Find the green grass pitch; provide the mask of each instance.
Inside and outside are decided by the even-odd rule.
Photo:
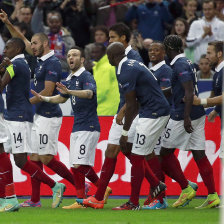
[[[112,211],[111,208],[122,204],[128,200],[126,199],[112,199],[108,200],[108,204],[101,210],[95,210],[91,208],[72,210],[65,210],[61,208],[64,205],[69,205],[73,203],[75,199],[69,199],[65,198],[59,209],[51,209],[51,199],[41,199],[42,203],[42,208],[21,208],[19,212],[7,213],[0,213],[0,223],[3,224],[7,223],[14,224],[84,224],[214,224],[219,223],[219,208],[199,210],[193,208],[200,205],[201,205],[205,199],[194,199],[188,207],[175,209],[171,208],[164,210],[155,210],[151,211],[147,210],[133,211]],[[170,198],[168,202],[170,206],[175,200]],[[141,199],[141,204],[143,204],[143,199]],[[21,198],[19,201],[22,202]]]

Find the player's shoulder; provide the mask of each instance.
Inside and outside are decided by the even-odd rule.
[[[80,76],[80,78],[84,81],[88,80],[94,82],[96,81],[94,80],[93,76],[89,71],[85,70],[85,72],[84,70]]]
[[[167,64],[163,64],[160,68],[161,72],[162,71],[172,72],[172,68],[168,65]]]

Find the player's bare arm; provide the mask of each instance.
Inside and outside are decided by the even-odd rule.
[[[7,84],[8,84],[13,77],[14,75],[13,66],[9,58],[4,58],[1,64],[0,63],[0,67],[6,67],[6,69],[3,76],[0,80],[0,91],[2,92]]]
[[[43,96],[52,96],[55,88],[55,82],[49,81],[45,81],[45,87],[39,94]],[[32,104],[36,104],[42,101],[38,98],[39,97],[33,96],[34,97],[30,98],[30,103]]]
[[[58,83],[57,81],[56,86],[57,84],[57,89],[60,93],[65,94],[67,94],[72,95],[77,97],[82,98],[92,99],[93,95],[93,91],[91,90],[71,90],[67,89],[67,87],[61,83]]]
[[[196,96],[194,96],[193,106],[194,105],[203,105],[205,107],[210,107],[218,105],[221,105],[223,100],[223,97],[224,93],[223,95],[211,98],[199,98]]]
[[[6,26],[12,36],[13,37],[17,37],[23,40],[26,46],[26,50],[29,54],[33,55],[31,48],[31,44],[30,41],[28,41],[24,35],[17,29],[16,29],[14,25],[9,21],[8,16],[1,8],[0,18],[3,23],[5,23]]]
[[[136,115],[136,111],[138,110],[138,104],[136,100],[136,93],[135,91],[131,91],[125,95],[126,108],[125,113],[125,120],[122,133],[120,140],[121,149],[124,154],[129,153],[127,145],[128,136],[127,133],[130,128],[131,125]]]
[[[171,87],[165,88],[166,87],[162,88],[161,88],[163,92],[163,93],[165,96],[167,98],[171,96],[172,96],[172,91]]]
[[[31,88],[31,92],[35,97],[39,98],[40,102],[45,101],[43,102],[55,103],[53,104],[65,103],[67,100],[67,98],[65,98],[60,95],[59,95],[48,97],[41,95],[33,90]]]
[[[125,103],[123,107],[122,107],[117,115],[116,119],[116,123],[119,125],[123,125],[123,122],[122,121],[125,115],[126,105]]]
[[[193,91],[194,93],[193,83],[192,81],[189,81],[182,83],[182,85],[185,91],[185,99],[184,116],[184,127],[186,131],[186,132],[191,133],[193,132],[193,128],[191,124],[191,122],[190,115],[193,102]]]

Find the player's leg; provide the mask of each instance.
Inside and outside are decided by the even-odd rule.
[[[132,166],[131,171],[131,194],[129,202],[125,203],[125,204],[113,209],[118,210],[136,210],[140,208],[139,203],[139,196],[142,182],[144,178],[145,174],[145,156],[151,154],[163,129],[164,129],[169,117],[170,116],[161,117],[156,119],[139,118],[138,123],[136,127],[136,132],[132,150],[131,157],[131,162]],[[158,182],[157,184],[155,181],[155,186],[151,186],[158,188],[152,192],[153,197],[157,196],[160,193],[166,189],[166,185]],[[146,163],[146,168],[148,167],[148,163]]]
[[[55,157],[53,156],[57,155],[58,149],[58,136],[60,129],[62,121],[62,118],[52,117],[54,118],[48,118],[41,116],[37,115],[39,116],[36,116],[36,122],[37,124],[36,131],[38,139],[38,153],[40,157],[40,161],[60,176],[67,180],[74,186],[74,182],[73,177],[71,173],[65,165]]]
[[[97,131],[89,132],[91,131],[78,131],[80,132],[75,132],[71,134],[70,141],[70,165],[72,169],[73,175],[75,181],[75,185],[78,199],[84,199],[86,198],[85,189],[85,177],[91,181],[95,186],[98,186],[98,181],[99,179],[93,168],[95,159],[95,153],[97,144],[99,139],[100,133]],[[82,208],[84,207],[76,202],[71,205],[62,207],[65,209],[73,209]]]

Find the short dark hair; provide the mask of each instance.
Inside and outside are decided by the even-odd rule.
[[[169,35],[165,37],[164,42],[163,42],[165,47],[171,50],[181,53],[183,53],[183,44],[182,40],[179,36],[175,35]]]
[[[16,45],[16,47],[20,48],[20,52],[23,53],[24,53],[26,46],[23,40],[22,39],[13,37],[13,39],[12,37],[9,41]]]
[[[214,8],[216,8],[216,2],[213,0],[204,0],[202,4],[203,7],[203,4],[207,4],[211,2],[213,3]]]
[[[120,37],[123,35],[126,37],[126,42],[128,43],[130,41],[131,33],[130,29],[126,24],[122,23],[117,23],[115,24],[109,28],[109,31],[113,31],[117,33]]]
[[[69,49],[70,50],[74,50],[72,49],[77,50],[81,51],[80,52],[80,56],[84,58],[85,58],[85,56],[83,48],[82,48],[78,46],[74,46]]]
[[[200,58],[200,60],[203,59],[207,59],[207,58],[206,54],[202,54]]]
[[[35,37],[33,36],[38,36],[42,43],[45,41],[47,41],[49,45],[49,40],[47,35],[44,33],[36,33],[32,36]]]
[[[209,42],[208,45],[210,46],[214,46],[215,51],[216,53],[221,52],[222,52],[223,56],[224,54],[223,49],[224,51],[224,47],[223,44],[224,46],[224,41],[212,41],[214,42]]]
[[[165,50],[165,46],[164,46],[163,42],[155,40],[149,45],[156,44],[160,44],[162,49]]]
[[[104,53],[105,51],[106,53],[106,46],[102,43],[96,43],[95,41],[94,46],[96,47],[100,47]]]
[[[107,27],[103,25],[99,25],[99,26],[94,27],[93,32],[95,36],[96,31],[101,31],[106,34],[106,37],[109,38],[109,32]]]

